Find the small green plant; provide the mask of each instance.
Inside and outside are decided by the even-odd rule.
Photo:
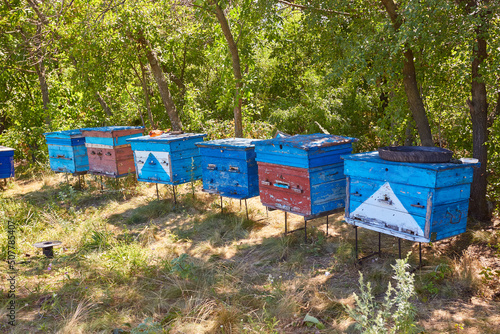
[[[322,323],[316,318],[307,314],[304,318],[303,322],[305,323],[307,327],[313,327],[313,326],[320,330],[323,329],[325,329],[325,325]]]
[[[370,281],[365,284],[361,272],[359,281],[360,287],[360,295],[354,294],[355,304],[354,308],[349,306],[346,307],[347,312],[356,322],[356,327],[366,334],[387,333],[416,333],[415,317],[416,311],[410,300],[415,296],[414,279],[414,275],[406,271],[409,266],[408,262],[409,253],[406,258],[397,260],[395,265],[391,265],[395,273],[393,277],[396,281],[396,286],[394,289],[389,281],[389,283],[383,303],[377,303],[372,292]]]
[[[138,327],[132,328],[131,327],[130,323],[124,324],[131,329],[129,330],[115,329],[111,332],[114,334],[156,334],[165,333],[165,332],[162,327],[161,323],[155,322],[152,318],[148,317],[140,324],[136,326]]]
[[[171,272],[176,274],[182,278],[187,279],[191,279],[195,278],[195,275],[193,271],[195,267],[193,263],[189,258],[188,254],[184,253],[178,257],[172,260],[171,263]]]
[[[164,332],[162,327],[160,323],[154,322],[153,318],[146,318],[143,323],[140,324],[135,328],[130,331],[131,334],[145,333],[150,334],[157,334],[162,333]]]
[[[480,273],[479,274],[483,276],[482,281],[483,279],[483,283],[493,282],[496,281],[500,281],[500,270],[493,270],[489,267],[482,267],[482,269]]]

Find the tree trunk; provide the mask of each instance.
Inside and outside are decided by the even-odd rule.
[[[43,13],[39,9],[37,3],[31,0],[26,1],[30,7],[34,10],[40,20],[36,22],[36,33],[33,37],[34,48],[33,53],[35,56],[35,64],[34,66],[38,76],[41,91],[42,95],[43,107],[45,114],[45,123],[50,130],[51,124],[51,119],[49,111],[49,106],[50,102],[48,85],[46,80],[46,76],[44,62],[44,48],[42,44],[42,25],[48,25],[49,23],[47,19]]]
[[[482,221],[490,219],[486,200],[487,182],[487,161],[488,155],[486,143],[488,139],[488,108],[486,87],[484,81],[481,77],[480,70],[481,65],[487,57],[487,43],[485,39],[485,27],[481,24],[476,30],[476,44],[473,49],[472,73],[471,96],[471,100],[466,100],[470,110],[472,122],[473,138],[473,157],[479,160],[481,164],[480,168],[475,168],[473,174],[473,184],[471,188],[470,210],[470,215],[476,219]]]
[[[150,105],[149,93],[148,88],[147,81],[146,68],[145,70],[144,65],[142,62],[139,57],[139,60],[141,72],[142,77],[141,82],[145,99],[146,109],[147,107],[148,118],[151,125],[152,129],[157,129],[157,127],[154,123],[153,117]]]
[[[171,126],[173,131],[182,131],[182,124],[168,87],[168,84],[165,77],[160,65],[157,57],[155,53],[151,48],[149,44],[144,37],[140,37],[139,41],[143,46],[146,52],[146,55],[152,72],[158,87],[161,98],[168,115],[171,122]]]
[[[233,73],[236,81],[235,94],[234,119],[235,129],[235,137],[243,137],[242,120],[242,102],[241,91],[243,83],[242,82],[242,78],[239,54],[237,45],[234,39],[229,26],[228,22],[222,9],[216,1],[215,4],[215,13],[225,37],[228,45],[232,60]]]
[[[50,128],[51,124],[51,119],[49,111],[49,106],[50,102],[48,85],[46,80],[45,73],[45,68],[44,66],[43,59],[39,59],[41,60],[36,64],[35,65],[35,69],[37,73],[39,81],[41,92],[42,94],[43,108],[45,112],[45,121],[46,125]]]
[[[418,130],[422,145],[425,146],[434,146],[432,135],[425,109],[418,87],[414,62],[414,56],[412,50],[408,47],[406,47],[403,71],[403,81],[410,109]],[[393,0],[381,0],[393,24],[395,30],[398,30],[401,25],[401,20],[397,12],[396,6]]]
[[[411,49],[406,49],[408,50],[404,53],[405,59],[403,70],[403,79],[405,90],[407,96],[410,109],[418,130],[422,145],[425,146],[434,146],[431,131],[423,102],[418,88],[418,84],[416,78],[416,72],[413,58],[413,53]]]
[[[112,111],[107,104],[98,91],[97,93],[96,91],[96,96],[98,101],[105,112],[107,116],[113,116],[113,112]]]

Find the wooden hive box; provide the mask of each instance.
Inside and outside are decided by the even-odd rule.
[[[473,174],[473,168],[476,164],[434,163],[415,163],[387,161],[380,158],[377,151],[344,156],[345,173],[347,177],[347,185],[346,189],[348,196],[345,213],[346,222],[355,226],[359,226],[412,241],[425,242],[441,240],[465,232],[466,228],[470,190]]]
[[[125,140],[142,135],[144,127],[140,126],[110,126],[108,127],[101,127],[81,129],[82,133],[85,137],[87,152],[89,160],[89,173],[91,174],[117,178],[127,175],[131,173],[135,173],[135,168],[133,154],[130,144]]]
[[[255,142],[256,158],[258,165],[260,196],[262,204],[273,209],[278,209],[311,218],[332,213],[344,207],[345,197],[345,177],[343,171],[343,162],[339,156],[352,153],[352,142],[357,140],[353,138],[323,134],[312,134],[277,138]]]
[[[8,147],[2,146],[0,146],[0,179],[4,179],[12,177],[16,176],[15,175],[14,166],[14,162],[13,158],[14,154],[14,149]]]
[[[129,139],[127,140],[132,146],[138,181],[166,184],[175,185],[197,180],[201,178],[201,157],[198,149],[195,144],[203,141],[206,134],[194,134],[190,133],[176,134],[167,133],[157,136],[145,136]]]
[[[74,175],[81,175],[86,174],[89,168],[89,162],[85,145],[85,138],[79,129],[72,130],[44,133],[48,148],[50,166],[53,171],[57,172],[70,173]]]
[[[257,163],[255,159],[255,152],[254,139],[230,138],[203,142],[196,144],[199,148],[202,160],[203,191],[231,198],[242,199],[250,198],[259,195],[259,188]]]

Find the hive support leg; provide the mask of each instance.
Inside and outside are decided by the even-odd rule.
[[[287,213],[285,210],[285,234],[286,236],[288,232],[287,219]]]
[[[378,241],[379,241],[378,246],[378,255],[380,258],[381,254],[381,232],[379,232]]]
[[[221,195],[220,197],[220,201],[221,205],[220,203],[221,209],[221,213],[223,213],[223,199]]]
[[[399,253],[399,259],[401,259],[401,238],[398,238]]]
[[[78,176],[78,184],[80,191],[82,189],[81,178],[79,174]]]
[[[354,226],[355,232],[355,257],[357,263],[358,260],[358,235],[357,226]]]
[[[326,234],[328,237],[329,222],[329,217],[327,214],[326,219]]]
[[[266,213],[267,219],[269,216],[269,211],[267,205],[266,207]]]
[[[101,191],[102,193],[103,189],[103,179],[102,174],[100,177]]]
[[[422,253],[421,242],[419,242],[419,266],[421,269],[422,265]]]
[[[195,190],[194,181],[192,181],[191,184],[192,190],[192,194],[194,200],[195,198]]]
[[[249,219],[248,208],[247,203],[247,199],[245,199],[246,216],[247,220]],[[241,204],[241,199],[240,202]]]
[[[174,204],[177,204],[176,197],[176,186],[174,185],[172,185],[173,193],[174,200]]]
[[[158,183],[156,183],[156,188],[157,200],[159,200],[159,196]]]
[[[305,217],[304,220],[304,242],[307,243],[307,221]]]
[[[241,199],[239,200],[240,204],[240,211],[242,207],[242,200]]]

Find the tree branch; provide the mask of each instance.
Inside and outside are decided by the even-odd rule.
[[[350,13],[332,10],[330,9],[325,9],[307,6],[293,3],[288,1],[283,0],[279,0],[277,1],[281,3],[291,7],[298,8],[302,10],[309,10],[322,12],[330,14],[334,14],[346,16],[354,16],[356,15]]]

